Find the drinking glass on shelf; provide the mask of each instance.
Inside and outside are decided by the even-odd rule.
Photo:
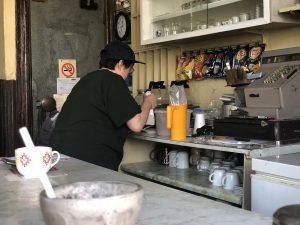
[[[169,36],[170,34],[170,27],[168,25],[164,25],[163,28],[163,36]]]
[[[256,3],[255,12],[255,18],[259,18],[263,17],[263,4],[262,3],[258,3],[257,5]]]
[[[171,30],[173,35],[179,33],[179,24],[174,22],[172,22],[171,26]]]

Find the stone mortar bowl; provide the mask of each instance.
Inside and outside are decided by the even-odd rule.
[[[46,196],[45,191],[40,192],[40,203],[42,214],[47,225],[77,225],[81,224],[88,225],[105,225],[103,224],[115,225],[119,224],[126,225],[134,225],[136,221],[142,203],[143,193],[142,187],[138,184],[120,181],[98,181],[96,182],[81,182],[58,186],[54,187],[56,198],[51,199]]]

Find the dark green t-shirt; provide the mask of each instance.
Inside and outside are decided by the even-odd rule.
[[[92,163],[104,166],[109,167],[111,154],[116,155],[122,159],[123,153],[123,146],[129,130],[126,124],[126,122],[142,111],[131,95],[127,87],[123,78],[119,75],[107,70],[98,70],[88,74],[81,79],[75,86],[64,104],[57,120],[51,140],[51,145],[55,150]]]

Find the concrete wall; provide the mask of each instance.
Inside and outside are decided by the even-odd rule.
[[[88,72],[98,68],[99,54],[104,45],[104,31],[103,18],[104,2],[101,0],[94,1],[98,4],[98,10],[91,10],[81,9],[79,0],[50,0],[43,2],[39,2],[31,1],[31,29],[32,51],[32,65],[34,116],[34,122],[36,122],[35,102],[44,96],[56,94],[56,79],[59,75],[58,68],[58,59],[77,59],[77,76],[82,77]]]

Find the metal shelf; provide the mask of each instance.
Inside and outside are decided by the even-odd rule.
[[[198,171],[194,166],[188,169],[183,169],[171,168],[167,166],[160,165],[156,162],[149,162],[145,162],[122,164],[121,167],[122,171],[126,172],[126,173],[149,179],[169,186],[177,188],[197,194],[203,195],[239,205],[242,205],[243,198],[241,190],[243,188],[239,188],[236,190],[226,190],[221,187],[214,186],[208,181],[209,172]]]

